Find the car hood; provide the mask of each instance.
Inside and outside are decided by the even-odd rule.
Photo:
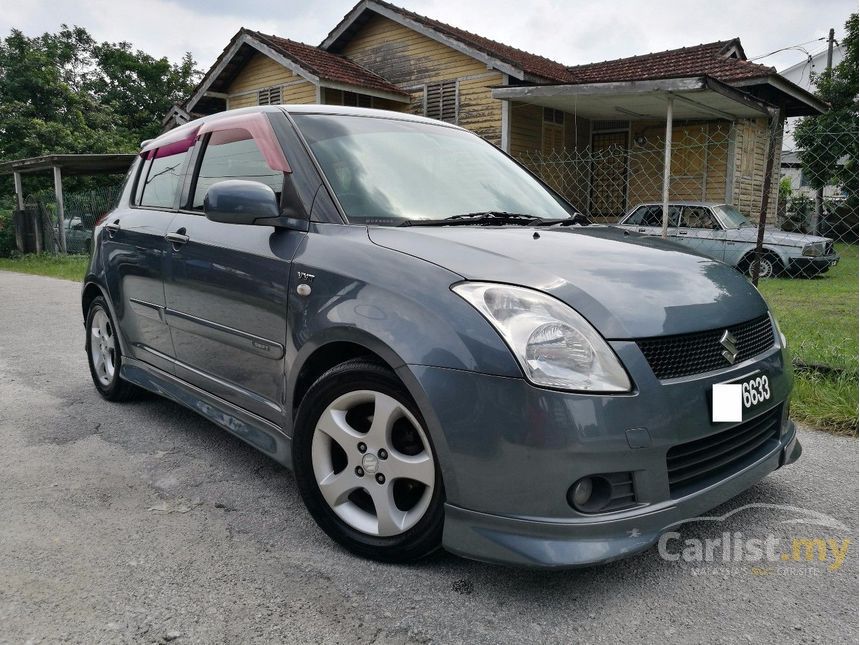
[[[537,228],[525,227],[369,227],[369,237],[375,244],[420,258],[448,269],[468,280],[500,282],[539,289],[564,301],[584,316],[608,339],[625,339],[677,334],[727,326],[763,315],[768,310],[759,293],[742,275],[725,264],[691,252],[673,243],[602,226]]]
[[[765,244],[772,246],[784,246],[801,248],[808,244],[816,242],[832,242],[830,238],[809,235],[798,233],[782,231],[776,228],[772,228],[766,227],[764,233],[763,240]],[[726,239],[731,241],[756,242],[758,233],[758,227],[746,227],[738,229],[728,229],[726,232]]]

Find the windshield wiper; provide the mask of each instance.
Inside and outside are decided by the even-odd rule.
[[[483,226],[510,224],[526,225],[545,222],[542,218],[530,215],[496,211],[488,211],[455,215],[437,220],[430,219],[412,220],[407,219],[397,226],[403,227],[410,226],[447,226],[470,225],[485,225]]]

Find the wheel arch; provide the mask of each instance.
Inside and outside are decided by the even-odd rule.
[[[287,399],[285,408],[291,437],[298,409],[302,399],[314,382],[329,369],[354,358],[365,357],[390,369],[397,377],[417,406],[425,422],[439,460],[445,489],[449,491],[456,490],[456,476],[444,465],[451,462],[448,456],[450,449],[440,422],[422,385],[397,352],[380,339],[365,331],[355,328],[340,328],[327,331],[321,338],[306,341],[296,356],[287,375]]]
[[[762,250],[764,255],[768,255],[778,260],[781,266],[781,270],[787,270],[788,266],[788,261],[784,256],[771,247],[763,246]],[[745,270],[747,266],[751,264],[755,259],[756,249],[752,248],[744,254],[738,264],[738,268]]]
[[[87,278],[82,289],[81,299],[83,322],[85,326],[91,304],[97,297],[101,296],[106,303],[112,320],[116,323],[118,319],[113,302],[106,288],[93,279]],[[127,346],[118,323],[115,326],[117,336],[119,340],[121,353],[126,356],[129,354]]]

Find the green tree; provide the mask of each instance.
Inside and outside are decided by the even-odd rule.
[[[189,53],[177,64],[132,48],[128,43],[97,43],[85,28],[64,26],[57,32],[30,38],[15,28],[0,43],[0,159],[16,159],[52,153],[134,152],[142,141],[159,133],[162,118],[173,104],[189,94],[200,76]],[[6,181],[0,192],[11,194],[11,181]],[[28,185],[40,180],[28,177]]]
[[[819,189],[829,184],[835,184],[845,187],[854,194],[856,200],[858,178],[858,14],[851,15],[845,25],[846,34],[843,41],[846,56],[838,65],[816,77],[817,95],[830,105],[830,110],[822,115],[804,118],[796,128],[795,139],[799,149],[804,172],[813,188]]]

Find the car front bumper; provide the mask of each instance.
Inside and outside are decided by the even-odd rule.
[[[403,367],[427,422],[441,466],[447,501],[443,542],[445,549],[468,558],[511,565],[548,568],[585,566],[619,559],[651,546],[670,527],[692,519],[751,487],[772,471],[797,459],[801,451],[793,424],[782,414],[778,439],[767,444],[765,454],[757,453],[720,478],[684,495],[670,489],[666,457],[673,446],[732,429],[733,424],[710,423],[710,386],[755,374],[767,374],[773,396],[755,415],[783,410],[793,385],[787,354],[776,347],[762,357],[704,377],[658,382],[635,343],[615,340],[611,344],[636,382],[636,392],[622,395],[590,395],[553,391],[535,387],[522,379],[491,376],[471,372],[413,365]],[[576,512],[566,501],[569,487],[582,476],[618,472],[632,473],[637,506],[600,515]]]
[[[834,253],[829,255],[816,257],[795,257],[789,259],[789,269],[791,272],[820,274],[827,271],[838,264],[840,256]]]

